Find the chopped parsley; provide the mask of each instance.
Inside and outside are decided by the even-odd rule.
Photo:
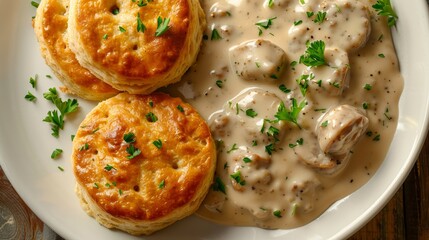
[[[332,82],[334,83],[330,82],[329,83],[330,85],[336,88],[340,88],[340,84],[337,82]]]
[[[115,15],[119,14],[119,8],[115,8],[112,10],[112,14]]]
[[[274,0],[267,0],[266,2],[268,7],[270,7],[271,8],[274,4]]]
[[[301,75],[300,78],[296,79],[296,81],[299,86],[301,92],[304,97],[306,96],[307,90],[309,86],[309,81],[314,79],[315,77],[313,73],[306,75]]]
[[[104,34],[102,38],[105,40],[108,38],[108,34]]]
[[[135,142],[135,134],[131,132],[124,134],[123,139],[126,143],[131,143]]]
[[[64,170],[64,168],[60,166],[58,166],[58,169],[63,172]]]
[[[365,101],[362,105],[363,109],[368,109],[369,108],[369,104],[366,102]]]
[[[398,18],[397,14],[395,12],[392,7],[390,0],[377,0],[377,2],[373,5],[372,6],[378,14],[378,15],[387,17],[388,25],[390,27],[395,26]]]
[[[314,15],[314,12],[306,12],[307,17],[310,18]]]
[[[163,19],[159,16],[157,19],[157,28],[155,32],[155,36],[158,37],[164,34],[170,27],[169,25],[168,27],[169,21],[170,23],[170,18],[165,18]]]
[[[278,128],[272,126],[271,125],[267,131],[267,135],[275,138],[275,140],[278,140],[277,137],[279,135],[280,131]]]
[[[275,147],[274,143],[271,143],[265,146],[265,153],[266,151],[269,155],[273,155],[271,154],[276,151],[275,148]]]
[[[258,26],[259,34],[260,36],[262,33],[262,29],[267,29],[271,26],[274,19],[276,19],[276,17],[271,18],[267,19],[266,19],[259,21],[256,23],[254,24]]]
[[[321,125],[321,127],[327,127],[329,122],[327,119],[326,121],[324,121]]]
[[[153,141],[153,146],[154,144],[156,148],[157,147],[159,149],[163,148],[162,147],[162,140],[160,139]]]
[[[39,3],[35,1],[31,1],[31,5],[36,8],[40,7],[39,6]]]
[[[297,26],[303,23],[303,21],[301,20],[298,20],[294,21],[293,25],[294,23],[294,26]]]
[[[377,57],[384,58],[385,58],[385,55],[381,53],[377,55],[379,56]]]
[[[99,189],[99,185],[96,183],[94,183],[93,186],[93,188],[98,189]]]
[[[60,156],[63,151],[62,149],[56,149],[52,152],[51,157],[51,159],[55,159]]]
[[[242,162],[249,163],[253,161],[248,157],[245,157],[242,159],[244,161]]]
[[[213,191],[219,191],[225,194],[226,194],[226,190],[225,185],[222,180],[219,176],[216,176],[213,183],[211,187]]]
[[[209,39],[214,40],[221,40],[222,38],[217,29],[215,28],[212,29],[211,38]]]
[[[365,84],[364,87],[364,89],[369,91],[370,90],[372,89],[372,85],[368,84]]]
[[[320,12],[317,12],[315,19],[313,21],[314,23],[318,23],[321,24],[325,21],[326,17],[326,15],[327,13],[322,11],[318,11]]]
[[[177,109],[181,112],[184,112],[184,110],[182,106],[181,105],[177,105]]]
[[[147,121],[152,122],[156,122],[158,119],[156,115],[152,112],[150,112],[145,115],[145,116],[147,120]]]
[[[108,164],[104,167],[105,170],[110,171],[113,169],[117,169],[112,166]]]
[[[30,77],[29,82],[32,86],[32,88],[36,89],[34,88],[36,88],[38,79],[38,75],[36,73],[35,77]]]
[[[247,109],[246,111],[246,115],[252,118],[256,117],[258,115],[257,112],[256,112],[252,109]]]
[[[221,80],[217,80],[215,83],[217,87],[222,88],[223,86],[223,81]]]
[[[238,150],[237,144],[235,143],[234,143],[231,148],[226,152],[229,153],[233,151]]]
[[[273,210],[273,215],[278,218],[281,218],[282,216],[281,211],[279,210],[275,210],[274,212]]]
[[[378,133],[373,139],[373,141],[380,141],[381,137],[380,133],[379,135]]]
[[[163,189],[165,186],[165,180],[162,180],[159,185],[158,184],[159,189]]]
[[[24,98],[28,101],[34,102],[37,98],[38,97],[35,97],[32,93],[28,91]]]
[[[144,0],[139,0],[137,4],[139,7],[143,7],[147,5],[147,2],[142,1]]]
[[[119,31],[123,33],[126,32],[126,29],[121,26],[119,26]]]
[[[318,40],[307,44],[307,48],[304,54],[300,58],[298,62],[310,67],[315,67],[323,65],[327,65],[324,55],[325,48],[325,44],[322,40]]]
[[[146,27],[143,23],[140,17],[140,13],[138,13],[137,18],[137,32],[141,32],[144,33],[146,29]]]
[[[126,149],[126,150],[129,155],[126,157],[130,160],[136,157],[141,154],[141,150],[137,148],[132,144],[130,144]]]
[[[288,89],[284,84],[280,84],[282,85],[279,85],[279,88],[282,92],[286,93],[290,93],[291,91],[291,89]]]
[[[230,175],[231,178],[235,180],[235,182],[236,182],[242,186],[246,185],[245,184],[245,182],[242,178],[241,173],[242,172],[238,171]]]
[[[89,145],[90,144],[86,143],[80,147],[79,150],[79,151],[88,150],[89,149]]]

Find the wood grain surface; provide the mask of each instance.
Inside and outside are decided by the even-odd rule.
[[[352,240],[393,239],[429,239],[429,139],[427,139],[417,162],[410,174],[402,186],[382,211],[360,230],[351,237]],[[60,240],[62,238],[56,234],[39,219],[32,212],[21,199],[10,184],[0,167],[0,239],[29,239]]]

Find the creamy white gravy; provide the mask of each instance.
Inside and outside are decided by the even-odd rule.
[[[403,84],[389,30],[385,19],[376,15],[371,6],[375,1],[362,1],[346,0],[326,1],[306,0],[304,5],[297,0],[204,0],[202,4],[208,19],[206,36],[196,63],[183,78],[181,82],[169,88],[169,92],[190,102],[209,123],[214,137],[218,144],[218,161],[214,184],[197,213],[200,217],[224,224],[286,229],[303,225],[316,218],[334,202],[348,195],[368,181],[383,161],[396,128],[398,115],[398,102]],[[304,54],[309,44],[320,39],[325,43],[325,57],[327,65],[308,67],[299,62],[300,56]],[[303,108],[296,116],[296,122],[284,120],[275,121],[280,103],[289,111],[293,103],[296,99],[296,106]],[[314,22],[319,12],[326,15],[323,22]],[[298,84],[308,85],[304,94]]]

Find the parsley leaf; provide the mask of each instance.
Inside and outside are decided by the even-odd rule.
[[[37,73],[34,78],[32,77],[30,77],[29,82],[32,86],[32,88],[36,88],[37,84],[38,77]]]
[[[256,112],[252,109],[247,109],[246,111],[246,115],[252,118],[256,117],[258,115],[257,112]]]
[[[301,92],[304,97],[306,96],[307,90],[309,86],[309,81],[315,78],[314,74],[312,73],[308,75],[301,75],[300,78],[296,79],[297,84],[299,85],[300,89]]]
[[[281,218],[282,217],[281,212],[280,210],[275,210],[274,212],[273,210],[273,215],[277,217],[277,218]]]
[[[235,143],[234,143],[231,148],[226,152],[229,153],[233,151],[238,150],[237,144]]]
[[[141,154],[141,150],[137,148],[132,144],[130,144],[127,148],[126,150],[129,155],[129,156],[126,157],[130,160],[134,158],[135,157],[136,157]]]
[[[390,0],[377,0],[377,2],[373,5],[372,6],[380,16],[386,16],[388,21],[388,26],[391,27],[396,25],[396,22],[398,18],[397,14],[395,12],[392,7]]]
[[[26,95],[25,94],[25,98],[27,101],[31,101],[33,102],[38,98],[36,97],[32,94],[32,93],[28,91]]]
[[[246,185],[245,184],[245,181],[243,180],[241,176],[241,172],[239,171],[238,171],[234,173],[229,176],[236,181],[236,182],[242,186]]]
[[[150,112],[145,115],[145,116],[147,120],[147,121],[152,122],[156,122],[158,119],[156,115],[152,112]]]
[[[184,108],[180,105],[177,105],[177,109],[181,112],[183,113],[184,112]]]
[[[135,137],[134,133],[130,132],[125,134],[124,133],[123,140],[127,143],[131,143],[135,142]]]
[[[219,176],[216,176],[211,188],[212,188],[213,191],[219,191],[225,194],[226,194],[226,190],[225,185]]]
[[[108,164],[104,167],[105,170],[110,171],[113,169],[117,169],[112,166]]]
[[[165,180],[162,180],[158,187],[160,188],[158,189],[163,189],[165,186]]]
[[[51,159],[54,159],[58,157],[63,151],[62,149],[56,149],[52,152],[51,157]]]
[[[320,12],[317,12],[315,19],[313,21],[314,23],[318,23],[321,24],[325,21],[326,17],[326,15],[327,13],[322,11],[318,11]]]
[[[263,28],[264,29],[268,29],[272,24],[272,20],[276,19],[276,17],[274,17],[272,18],[266,19],[259,21],[256,23],[254,24],[256,25]]]
[[[31,1],[31,5],[36,8],[40,7],[39,6],[39,3],[35,1]]]
[[[298,63],[302,63],[307,66],[314,67],[320,66],[323,65],[327,65],[324,55],[325,48],[325,44],[322,40],[318,40],[310,43],[307,46],[307,48],[304,54],[300,58]]]
[[[162,140],[158,139],[159,140],[153,141],[153,144],[159,149],[163,148],[162,147]]]
[[[163,19],[159,16],[157,20],[157,28],[155,34],[156,37],[158,37],[164,34],[170,27],[169,25],[168,27],[169,21],[170,23],[170,18],[165,18]]]
[[[138,13],[137,18],[137,32],[141,32],[144,33],[146,29],[146,27],[143,23],[140,17],[140,13]]]
[[[57,110],[53,110],[48,112],[46,117],[42,120],[45,122],[47,122],[51,124],[51,128],[52,132],[51,135],[58,138],[59,136],[59,130],[62,129],[63,129],[64,125],[63,115],[59,115]]]
[[[50,101],[55,104],[55,100],[59,98],[58,95],[56,88],[49,88],[48,92],[44,93],[43,92],[43,96],[46,100]]]
[[[291,91],[291,89],[289,89],[283,84],[282,83],[279,87],[280,90],[285,93],[290,93]]]
[[[272,143],[271,143],[265,146],[265,152],[266,152],[270,155],[272,155],[272,151],[273,153],[275,150],[275,145]]]
[[[275,115],[277,121],[284,120],[291,122],[298,126],[301,130],[301,126],[298,123],[298,116],[301,111],[305,106],[306,104],[305,100],[304,100],[298,104],[296,99],[292,97],[292,104],[290,108],[291,109],[286,109],[286,108],[283,102],[280,102],[277,113]]]
[[[214,40],[221,40],[222,38],[217,29],[215,27],[213,30],[212,28],[211,38],[209,39]]]

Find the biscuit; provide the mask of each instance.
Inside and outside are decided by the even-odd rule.
[[[107,1],[103,0],[71,0],[70,5],[69,30],[70,47],[75,53],[80,64],[89,70],[96,76],[117,89],[136,94],[148,94],[159,88],[178,81],[195,60],[200,47],[205,23],[205,16],[198,0],[164,0],[156,1],[138,0],[134,1],[128,0]],[[159,31],[164,26],[166,31]]]
[[[178,98],[174,98],[162,93],[154,93],[146,96],[121,93],[116,96],[100,103],[88,114],[81,124],[73,141],[72,159],[74,172],[77,182],[77,193],[86,212],[107,228],[116,228],[135,235],[150,234],[167,226],[195,212],[206,194],[212,181],[216,162],[216,150],[209,128],[197,112],[188,104],[184,103]]]
[[[41,52],[48,66],[50,66],[54,73],[65,86],[65,92],[70,93],[89,100],[104,100],[120,92],[102,81],[98,79],[86,69],[81,66],[76,59],[75,54],[70,50],[67,38],[68,16],[68,12],[69,0],[42,0],[38,8],[34,23],[34,28],[40,47]]]

